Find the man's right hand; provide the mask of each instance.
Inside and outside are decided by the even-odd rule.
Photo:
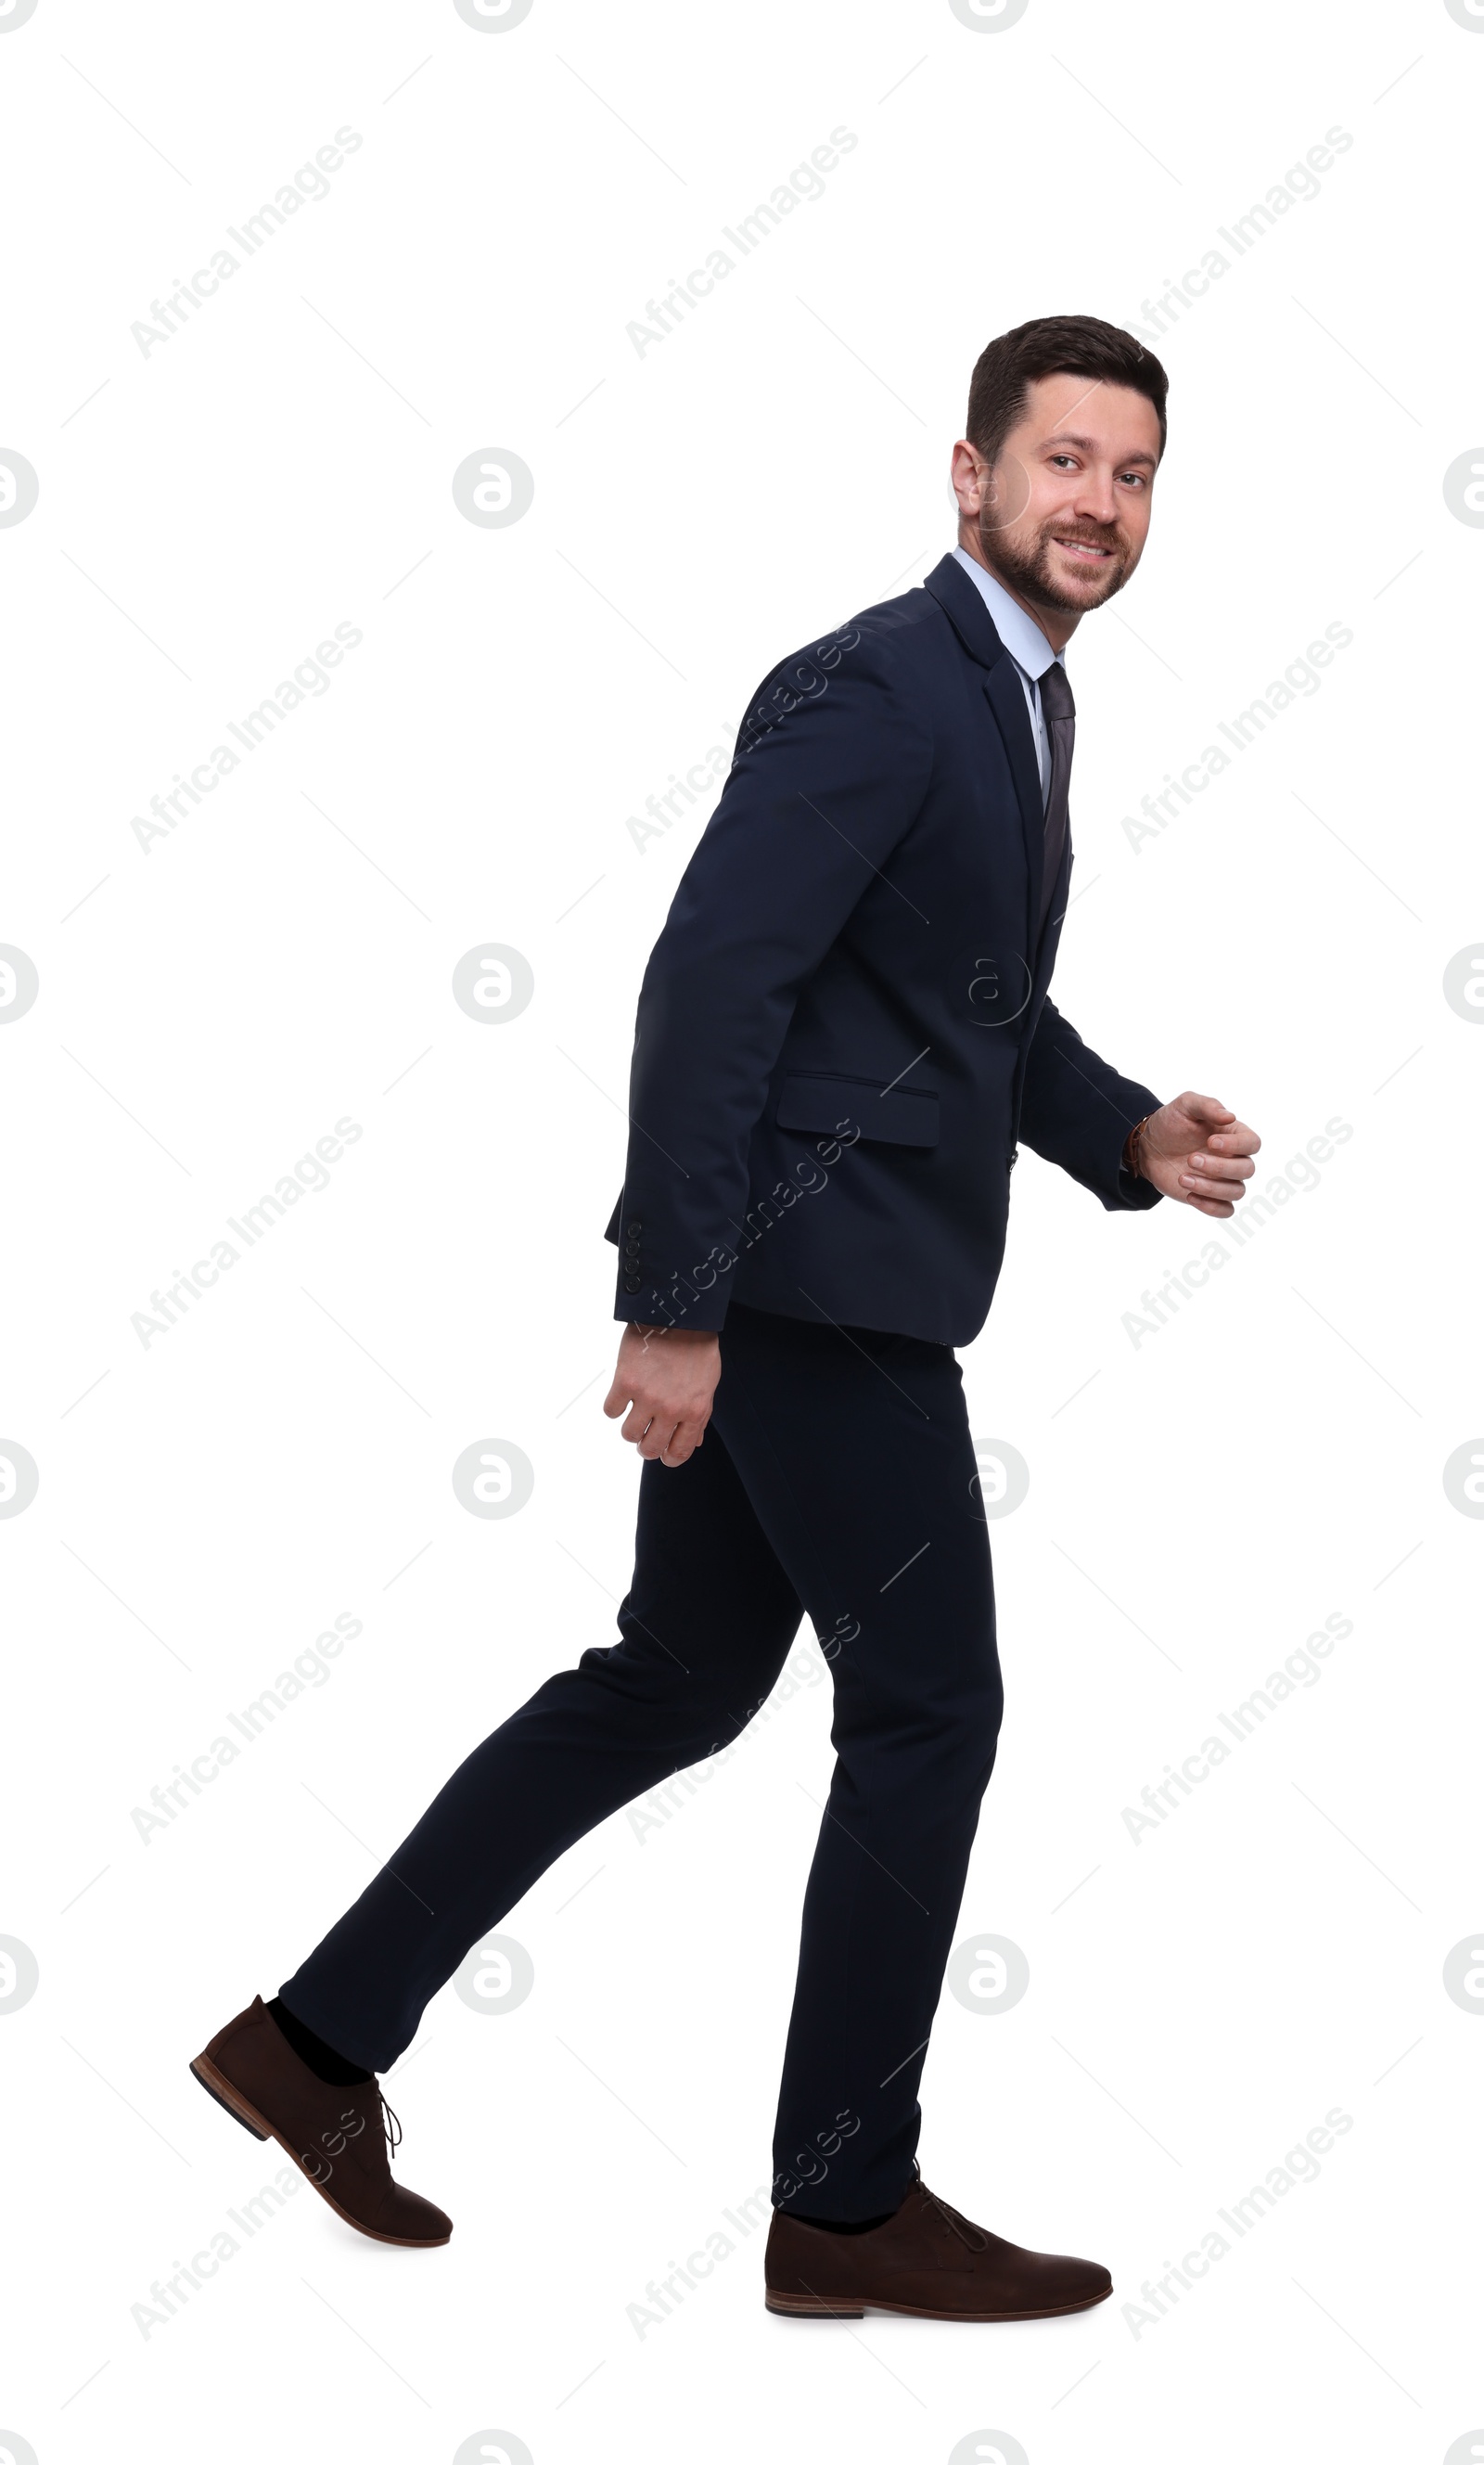
[[[702,1442],[721,1367],[719,1339],[715,1331],[644,1327],[631,1322],[622,1336],[614,1377],[602,1410],[612,1419],[628,1411],[621,1435],[635,1444],[644,1459],[657,1459],[673,1469],[683,1463]]]

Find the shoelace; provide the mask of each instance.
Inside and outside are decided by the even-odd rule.
[[[382,2092],[378,2090],[382,2111],[382,2119],[388,2145],[388,2157],[393,2159],[402,2140],[402,2127],[399,2120]]]
[[[914,2159],[914,2178],[916,2187],[938,2212],[947,2230],[955,2233],[971,2251],[982,2252],[988,2248],[988,2236],[931,2190],[922,2180],[919,2164]]]

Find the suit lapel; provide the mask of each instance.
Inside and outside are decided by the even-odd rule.
[[[923,587],[941,606],[967,655],[985,671],[985,692],[1001,734],[1016,795],[1024,837],[1030,886],[1026,949],[1033,971],[1038,964],[1041,939],[1038,933],[1045,838],[1044,805],[1033,736],[1019,672],[1001,640],[984,598],[955,556],[949,554],[924,579]]]
[[[1018,803],[1025,843],[1030,890],[1027,923],[1027,950],[1033,967],[1036,960],[1044,859],[1045,822],[1041,787],[1030,718],[1019,673],[1009,655],[1002,650],[1002,655],[985,677],[985,691],[1004,743]]]

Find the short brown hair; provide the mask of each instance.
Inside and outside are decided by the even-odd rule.
[[[1157,408],[1162,456],[1165,446],[1167,374],[1160,361],[1131,334],[1094,316],[1074,315],[1035,319],[991,341],[975,364],[970,386],[964,435],[993,467],[1008,433],[1023,413],[1030,383],[1049,375],[1066,373],[1123,386],[1143,394]]]

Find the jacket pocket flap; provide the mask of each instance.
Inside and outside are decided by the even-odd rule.
[[[919,1147],[933,1147],[939,1143],[939,1099],[937,1094],[898,1087],[884,1088],[863,1079],[799,1074],[786,1077],[776,1113],[777,1125],[784,1129],[835,1135],[846,1141],[853,1129],[862,1140]]]

